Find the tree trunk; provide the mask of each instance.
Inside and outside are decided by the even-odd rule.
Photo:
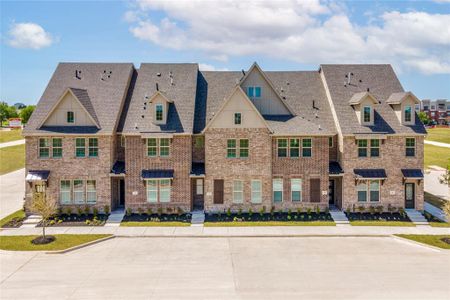
[[[45,241],[45,221],[44,219],[42,225],[43,223],[43,237]]]

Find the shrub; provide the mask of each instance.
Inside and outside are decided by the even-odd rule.
[[[110,212],[110,206],[109,205],[105,205],[104,208],[104,212],[107,216]]]
[[[288,216],[290,216],[292,212],[292,210],[290,209],[288,209]]]
[[[146,213],[148,214],[146,215],[150,215],[149,216],[153,214],[153,212],[152,208],[147,208]]]
[[[180,207],[177,207],[177,214],[180,216],[184,214],[184,210]]]
[[[264,206],[260,209],[259,213],[261,217],[263,216],[266,211],[266,207]]]
[[[326,207],[325,209],[325,213],[327,213],[328,215],[329,211],[329,207]]]
[[[228,208],[226,214],[229,218],[231,215],[231,210],[232,209]]]
[[[81,207],[77,207],[77,215],[80,217],[83,213],[83,209]]]
[[[399,206],[398,211],[402,217],[405,217],[405,212],[403,208],[401,206],[400,208]]]
[[[370,214],[373,215],[375,214],[375,207],[371,206],[370,205],[369,210]]]
[[[365,211],[365,207],[361,205],[362,206],[358,206],[358,208],[359,212],[363,213]]]
[[[298,207],[297,209],[297,213],[300,214],[302,211],[302,207]]]
[[[346,213],[349,214],[350,214],[351,210],[351,208],[349,205],[346,209]]]
[[[312,211],[313,210],[309,207],[308,206],[307,210],[306,210],[308,215],[310,215]]]
[[[446,202],[442,208],[442,209],[444,213],[447,218],[447,221],[450,221],[450,201],[446,201]]]
[[[250,208],[248,212],[249,216],[252,217],[253,213],[252,209]]]
[[[316,213],[319,214],[320,214],[321,211],[319,206],[316,206]]]
[[[86,216],[89,215],[90,211],[90,207],[86,205],[84,207],[84,213]]]
[[[162,207],[158,207],[157,212],[158,215],[161,216],[163,212],[163,208]]]
[[[126,210],[126,216],[131,216],[132,212],[132,210],[129,206]]]
[[[239,208],[238,211],[238,216],[241,216],[242,212],[242,208]]]
[[[270,212],[271,215],[273,216],[275,212],[275,208],[276,207],[272,206]]]
[[[166,210],[167,214],[172,214],[173,210],[171,207],[167,207]]]
[[[380,205],[376,207],[376,211],[381,214],[382,213],[383,213],[384,208],[382,208],[384,207]]]
[[[396,208],[390,204],[388,204],[388,211],[391,213],[395,212]]]
[[[143,208],[139,207],[138,206],[137,212],[138,210],[138,215],[142,215],[144,211]]]
[[[68,207],[65,209],[65,213],[68,217],[69,216],[72,214],[72,207]]]
[[[291,215],[288,215],[287,218],[289,220],[291,220]]]

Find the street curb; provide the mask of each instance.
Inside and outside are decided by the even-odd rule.
[[[82,244],[74,246],[73,247],[61,250],[47,251],[46,250],[45,254],[63,254],[76,250],[92,245],[102,242],[107,240],[112,239],[116,237],[115,235],[111,235],[111,236],[106,237],[92,241]]]
[[[427,248],[428,248],[439,251],[440,252],[443,250],[448,250],[446,249],[440,248],[438,247],[423,243],[409,239],[401,237],[396,235],[392,235],[393,238],[396,239],[401,240],[401,241],[410,243]]]
[[[359,235],[357,234],[349,235],[329,234],[325,235],[311,234],[305,235],[307,234],[298,234],[276,235],[256,235],[251,235],[179,235],[175,236],[167,235],[138,235],[134,236],[126,235],[115,235],[115,237],[120,238],[299,238],[306,237],[304,238],[315,237],[390,237],[390,234],[379,234],[373,235],[363,234]]]

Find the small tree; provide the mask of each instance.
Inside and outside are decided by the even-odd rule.
[[[450,163],[447,167],[446,172],[439,178],[439,182],[442,184],[445,184],[450,186]]]
[[[443,211],[447,218],[447,221],[450,222],[450,201],[446,201],[446,202],[442,208]]]
[[[420,112],[419,111],[418,116],[422,123],[426,125],[430,123],[430,119],[426,113],[424,112]]]
[[[57,212],[57,206],[55,201],[49,197],[47,196],[45,192],[35,192],[33,195],[33,201],[31,206],[31,210],[36,213],[42,216],[42,226],[43,230],[42,239],[44,242],[46,239],[45,231],[47,220]]]
[[[19,115],[22,120],[22,123],[25,124],[27,123],[29,119],[35,108],[35,105],[30,105],[28,106],[27,106],[20,111]]]

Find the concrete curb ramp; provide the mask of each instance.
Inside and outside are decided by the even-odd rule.
[[[106,237],[92,241],[82,244],[78,245],[65,249],[61,250],[47,251],[44,253],[49,254],[63,254],[76,250],[92,245],[103,242],[104,241],[115,238],[117,236],[112,235],[107,237]]]

